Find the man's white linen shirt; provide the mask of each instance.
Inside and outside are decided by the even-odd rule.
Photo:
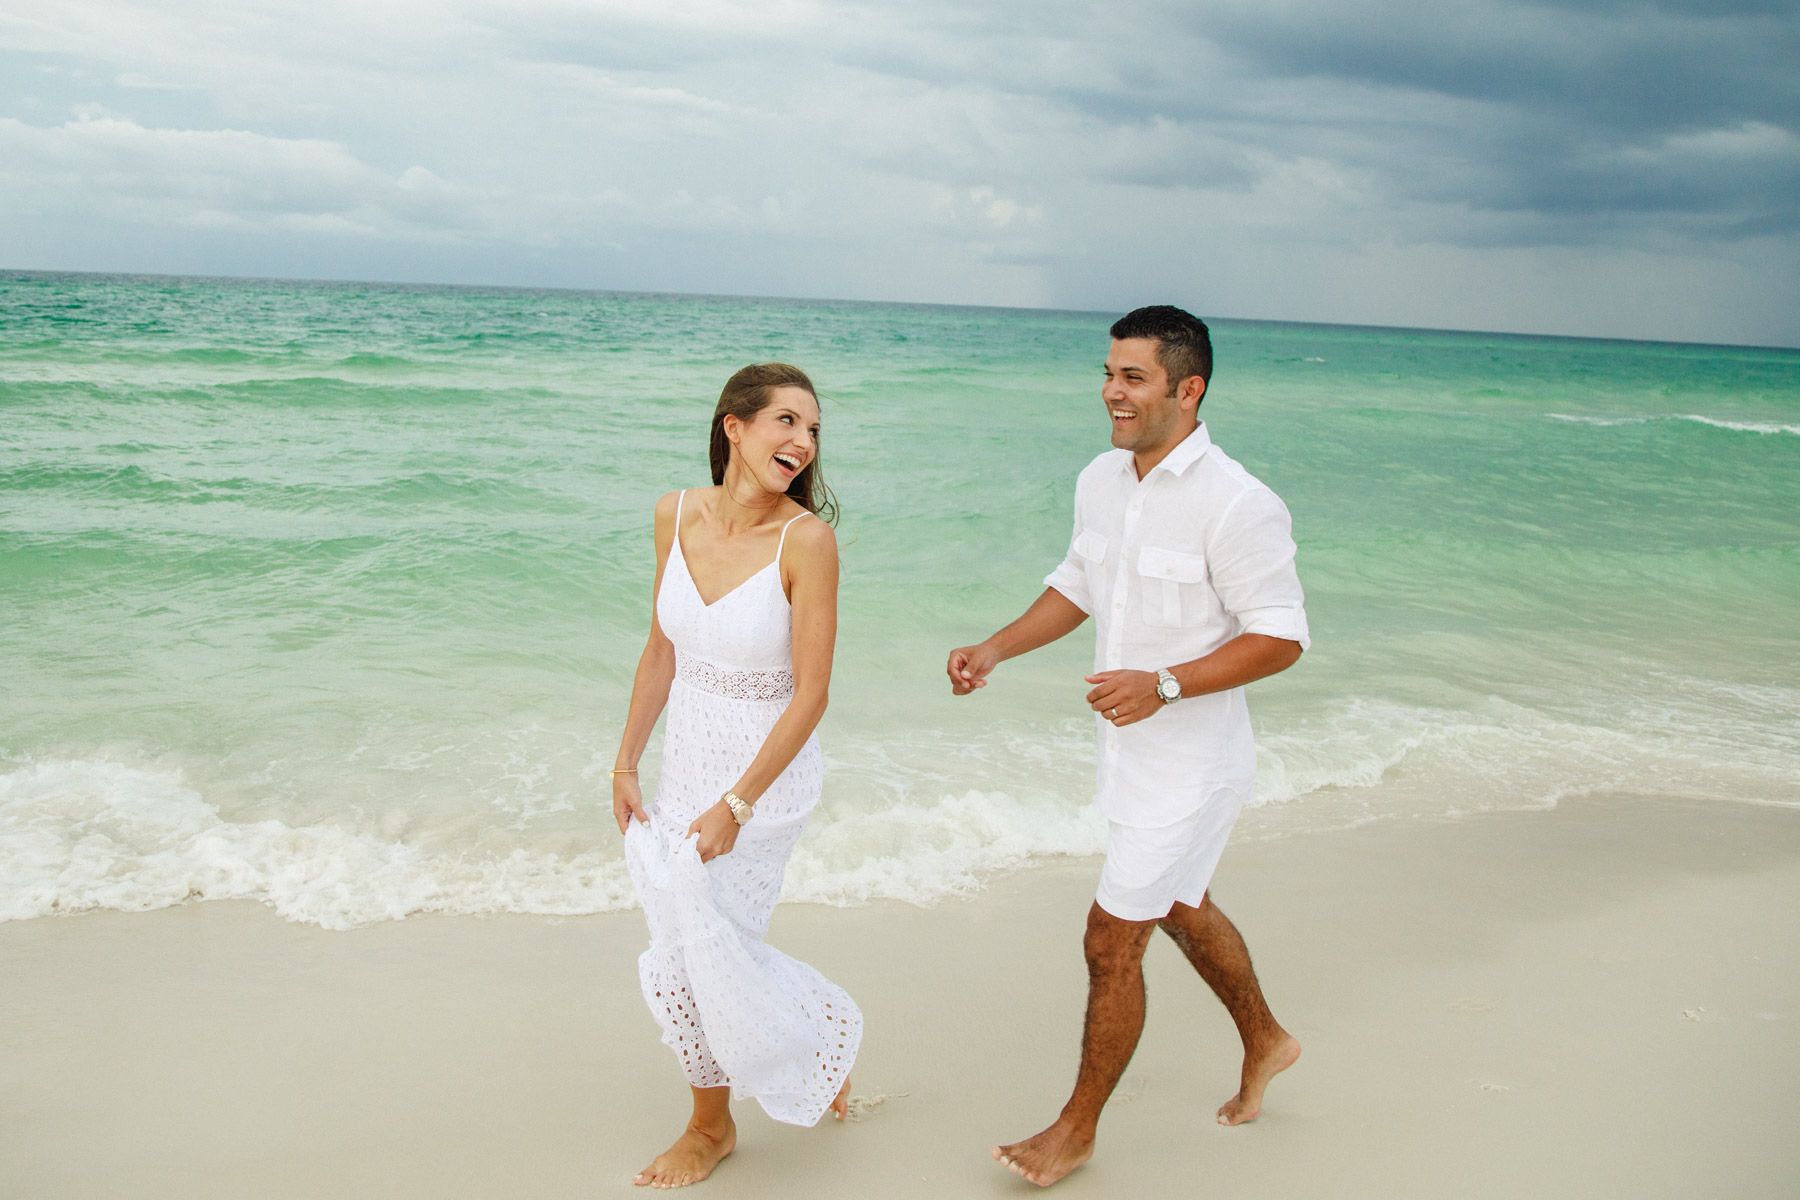
[[[1073,536],[1067,557],[1044,581],[1095,619],[1095,672],[1126,668],[1153,671],[1203,657],[1243,633],[1257,633],[1310,645],[1288,509],[1278,496],[1212,443],[1204,422],[1139,481],[1130,450],[1115,449],[1099,455],[1077,481]],[[1148,829],[1176,823],[1200,809],[1219,789],[1232,789],[1245,804],[1253,799],[1256,753],[1243,687],[1180,700],[1120,729],[1099,714],[1098,806],[1107,820]]]

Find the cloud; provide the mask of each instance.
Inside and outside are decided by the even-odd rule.
[[[266,228],[344,236],[442,239],[477,230],[486,223],[476,196],[447,184],[424,167],[412,166],[395,178],[364,164],[340,144],[318,139],[277,137],[239,130],[158,130],[106,115],[87,113],[60,126],[43,128],[0,117],[0,208],[15,216],[73,205],[103,219],[222,228]]]

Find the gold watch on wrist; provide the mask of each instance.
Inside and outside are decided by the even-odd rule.
[[[740,798],[733,792],[727,789],[720,798],[727,804],[736,823],[741,826],[747,823],[754,814],[753,806]]]

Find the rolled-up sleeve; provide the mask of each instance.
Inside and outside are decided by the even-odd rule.
[[[1094,603],[1087,596],[1087,572],[1071,543],[1068,556],[1058,563],[1057,568],[1044,577],[1044,587],[1055,588],[1069,598],[1069,602],[1090,616],[1094,614]]]
[[[1267,488],[1258,486],[1247,489],[1223,514],[1209,537],[1207,556],[1213,586],[1226,610],[1237,620],[1242,633],[1255,633],[1297,642],[1305,650],[1311,645],[1304,605],[1304,596],[1295,565],[1296,547],[1291,534],[1291,516],[1281,499]]]

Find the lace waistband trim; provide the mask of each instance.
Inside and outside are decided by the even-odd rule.
[[[794,691],[794,678],[790,670],[729,670],[718,667],[704,660],[685,655],[677,655],[676,678],[699,690],[733,699],[755,701],[785,701],[791,699]]]

